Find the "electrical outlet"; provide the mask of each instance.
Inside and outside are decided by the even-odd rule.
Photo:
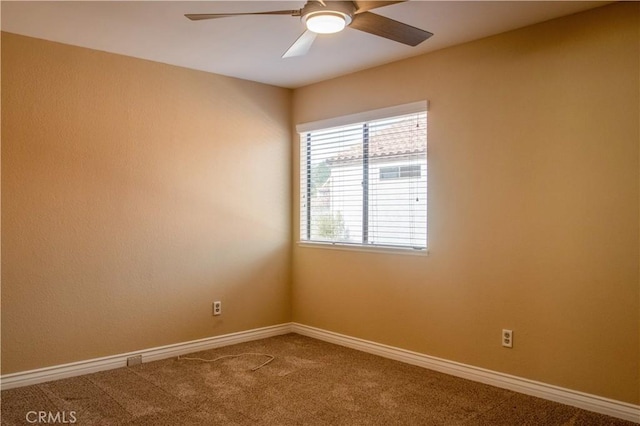
[[[502,345],[503,347],[512,348],[513,346],[513,330],[503,329],[502,332]]]
[[[213,315],[216,316],[221,315],[221,301],[214,301],[213,304]]]

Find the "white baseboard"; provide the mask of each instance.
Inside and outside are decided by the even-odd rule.
[[[121,354],[33,370],[4,375],[0,377],[0,388],[3,390],[30,385],[102,371],[123,367],[127,365],[127,357],[142,355],[142,362],[149,362],[205,350],[286,334],[291,332],[291,322],[279,325],[271,326],[186,342]]]
[[[292,323],[291,328],[292,332],[343,346],[451,375],[545,399],[633,422],[640,423],[640,406],[622,402],[560,387],[455,362],[373,342],[336,333],[296,323]]]
[[[9,374],[0,377],[0,388],[3,390],[118,368],[126,366],[127,357],[141,355],[144,363],[191,353],[286,334],[292,332],[376,355],[471,380],[584,409],[637,423],[640,423],[640,406],[613,400],[522,378],[431,356],[312,327],[297,323],[287,323],[277,325],[143,350],[34,370]]]

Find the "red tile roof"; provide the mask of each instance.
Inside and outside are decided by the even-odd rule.
[[[423,125],[416,129],[417,125],[414,118],[393,124],[393,125],[376,130],[371,130],[369,137],[369,158],[397,157],[422,153],[426,153],[426,123],[420,123]],[[339,153],[328,160],[329,164],[348,162],[356,160],[361,160],[363,157],[363,144],[357,144]]]

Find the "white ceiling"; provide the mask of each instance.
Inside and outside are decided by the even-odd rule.
[[[300,9],[306,1],[256,1],[23,1],[1,1],[1,24],[4,31],[110,52],[291,88],[297,87],[367,68],[492,35],[610,3],[591,1],[410,1],[376,9],[372,12],[430,31],[436,35],[416,47],[411,47],[349,28],[339,34],[318,36],[307,56],[284,59],[280,57],[304,30],[304,24],[297,18],[286,16],[246,16],[194,22],[184,17],[184,13],[213,13]]]

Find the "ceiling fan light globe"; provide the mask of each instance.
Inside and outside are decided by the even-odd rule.
[[[309,15],[305,19],[305,23],[308,30],[320,34],[328,34],[340,32],[345,28],[348,23],[345,15],[333,12],[325,12],[323,13],[317,13]]]

